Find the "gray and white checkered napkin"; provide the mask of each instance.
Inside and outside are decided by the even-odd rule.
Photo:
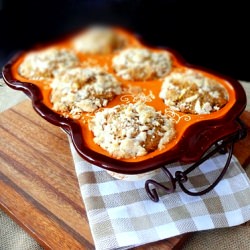
[[[156,203],[150,200],[144,188],[145,181],[130,182],[121,180],[114,179],[104,170],[88,163],[81,158],[70,143],[72,153],[83,201],[85,205],[90,226],[96,249],[100,250],[107,249],[127,248],[157,241],[185,233],[209,229],[234,226],[238,225],[250,220],[250,182],[244,171],[235,157],[232,158],[229,169],[224,177],[214,189],[205,195],[192,197],[186,194],[177,186],[175,193],[171,194],[161,194],[160,201]],[[219,155],[210,159],[191,174],[190,180],[187,184],[188,188],[194,191],[193,185],[200,188],[204,185],[212,183],[219,174],[222,167],[226,161],[227,155]],[[170,171],[173,173],[178,170],[182,170],[187,167],[176,164],[171,164]],[[160,182],[167,182],[166,178],[164,174],[160,174],[153,178]]]

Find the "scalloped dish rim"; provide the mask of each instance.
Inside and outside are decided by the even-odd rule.
[[[116,159],[101,151],[91,148],[84,137],[84,133],[82,125],[78,121],[71,118],[66,118],[54,111],[43,102],[44,97],[41,88],[28,79],[24,80],[15,76],[14,71],[17,70],[17,62],[31,50],[16,53],[4,66],[2,70],[2,75],[5,82],[11,88],[22,91],[31,99],[33,108],[38,114],[49,122],[60,127],[68,133],[76,150],[82,158],[91,163],[109,171],[117,173],[130,175],[146,173],[157,169],[164,165],[178,161],[185,163],[191,163],[200,159],[213,144],[221,140],[227,136],[236,132],[239,128],[238,124],[236,120],[244,110],[246,106],[246,94],[241,84],[236,80],[200,66],[191,65],[182,58],[177,51],[167,48],[160,48],[154,47],[155,49],[164,50],[170,53],[175,59],[177,63],[183,67],[203,72],[224,82],[229,92],[229,105],[220,115],[210,118],[209,117],[198,120],[187,126],[177,141],[169,148],[164,151],[160,151],[138,159],[130,160]],[[134,33],[125,29],[119,28],[138,41],[143,46],[151,48],[149,45]],[[72,38],[73,34],[65,39],[65,42]],[[56,47],[56,42],[51,45]],[[42,48],[47,46],[43,45]]]

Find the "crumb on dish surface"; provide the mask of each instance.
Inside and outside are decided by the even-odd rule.
[[[68,49],[50,48],[46,49],[29,53],[24,59],[20,65],[18,69],[19,74],[24,77],[33,80],[50,80],[63,70],[77,66],[80,63],[78,58],[73,51]]]
[[[52,81],[51,86],[52,89],[51,94],[51,101],[53,104],[53,109],[62,112],[66,117],[69,113],[73,118],[79,118],[83,112],[92,112],[99,108],[107,105],[109,101],[113,99],[115,96],[120,94],[122,90],[120,82],[116,80],[116,78],[102,69],[97,67],[87,68],[76,67],[68,70],[60,74]]]
[[[165,101],[163,102],[173,110],[193,114],[209,114],[217,111],[224,107],[228,101],[228,94],[226,88],[216,80],[212,79],[192,70],[187,70],[184,72],[173,72],[164,79],[160,93],[159,97]]]
[[[113,29],[108,27],[102,26],[93,26],[84,31],[80,34],[74,39],[73,44],[74,48],[79,52],[85,53],[88,54],[106,54],[111,53],[122,48],[126,45],[126,40],[122,35],[118,33]]]
[[[174,123],[165,116],[161,114],[161,112],[155,110],[153,107],[141,102],[135,103],[123,104],[110,108],[106,108],[100,111],[96,112],[94,117],[89,122],[89,127],[94,135],[94,142],[110,153],[113,157],[120,158],[133,158],[138,156],[142,156],[157,149],[163,149],[166,143],[170,142],[174,138],[176,131],[175,133]]]
[[[126,80],[150,80],[160,78],[169,73],[171,69],[172,61],[171,63],[171,58],[168,52],[164,51],[156,52],[150,50],[146,48],[127,48],[114,57],[112,62],[113,68],[117,75]]]

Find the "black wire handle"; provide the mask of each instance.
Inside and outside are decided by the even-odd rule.
[[[195,192],[190,191],[182,184],[188,180],[188,179],[185,173],[185,170],[184,172],[178,171],[175,174],[175,178],[178,183],[180,187],[185,193],[190,195],[193,196],[199,196],[204,194],[210,191],[218,184],[225,174],[230,164],[233,152],[234,144],[234,142],[232,142],[229,149],[227,160],[220,174],[214,182],[207,188],[201,191]]]
[[[155,188],[150,189],[150,185],[160,188],[166,191],[167,194],[173,193],[175,191],[176,187],[176,181],[175,179],[169,170],[164,166],[161,168],[168,178],[169,178],[170,182],[170,187],[167,187],[160,183],[154,180],[150,179],[145,182],[145,188],[147,193],[151,200],[155,201],[153,202],[158,202],[159,200],[159,196]]]
[[[230,165],[231,160],[233,153],[234,146],[235,142],[240,140],[246,137],[247,133],[247,129],[244,123],[238,118],[237,120],[241,127],[236,134],[230,135],[222,141],[215,143],[214,148],[199,160],[184,171],[175,171],[175,177],[173,176],[166,166],[161,167],[161,168],[170,181],[170,187],[164,185],[154,180],[150,179],[145,182],[145,188],[148,195],[151,200],[155,202],[159,202],[159,196],[157,192],[156,188],[159,188],[163,190],[168,194],[173,193],[176,188],[176,181],[182,190],[187,194],[193,196],[199,196],[204,194],[210,191],[218,184],[225,174]],[[220,153],[225,154],[228,150],[228,156],[225,164],[220,174],[214,182],[208,187],[201,191],[195,192],[190,191],[185,187],[183,183],[187,182],[188,178],[188,174],[199,166],[208,159],[215,154],[219,152]]]

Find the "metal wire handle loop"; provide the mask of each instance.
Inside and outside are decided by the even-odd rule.
[[[157,202],[159,201],[159,196],[157,192],[156,188],[160,188],[166,191],[167,194],[173,193],[175,191],[177,181],[182,190],[187,194],[193,196],[199,196],[204,194],[210,191],[218,184],[225,174],[230,164],[233,152],[235,142],[245,138],[247,134],[247,128],[245,124],[238,118],[237,120],[242,129],[239,129],[237,134],[230,136],[220,143],[219,142],[215,143],[215,148],[209,152],[203,157],[184,171],[175,171],[175,178],[165,166],[161,167],[163,171],[169,179],[171,183],[171,187],[167,187],[160,183],[154,180],[150,179],[145,182],[145,188],[148,195],[152,201]],[[213,155],[218,152],[224,155],[227,151],[228,145],[229,145],[228,155],[227,160],[220,174],[214,182],[207,188],[201,191],[196,192],[192,192],[185,188],[184,184],[188,179],[188,174],[199,166]],[[154,187],[150,189],[150,185]]]
[[[171,184],[170,187],[167,187],[160,183],[154,180],[150,179],[145,182],[145,188],[147,193],[149,197],[152,201],[157,202],[159,201],[159,196],[157,192],[156,188],[160,188],[164,190],[168,194],[172,193],[175,191],[176,187],[176,181],[175,179],[168,169],[164,166],[160,169],[162,169],[165,174],[166,174],[169,179]],[[152,186],[153,184],[154,188],[150,188],[150,184]]]
[[[184,187],[183,183],[187,181],[188,178],[187,177],[185,173],[180,171],[177,171],[175,175],[175,178],[179,185],[182,190],[187,194],[193,196],[199,196],[204,194],[212,190],[219,182],[222,179],[226,172],[228,168],[229,167],[233,152],[234,144],[234,142],[233,141],[230,145],[228,153],[228,157],[226,162],[220,174],[214,182],[207,188],[201,191],[195,192],[190,191]]]

